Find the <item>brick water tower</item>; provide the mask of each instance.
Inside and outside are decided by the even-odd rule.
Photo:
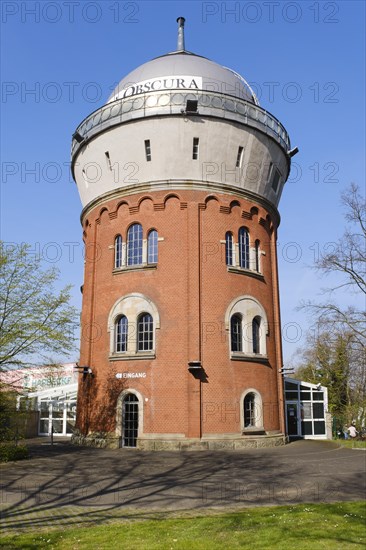
[[[88,116],[74,131],[72,146],[72,170],[83,205],[81,220],[86,251],[81,324],[82,329],[76,442],[147,449],[226,448],[278,445],[285,441],[280,314],[276,250],[276,236],[280,218],[277,207],[293,156],[287,131],[273,115],[261,108],[250,86],[238,73],[184,49],[184,18],[178,18],[178,49],[145,63],[123,78],[105,105]]]

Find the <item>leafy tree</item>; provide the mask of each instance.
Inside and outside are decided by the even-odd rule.
[[[49,358],[54,354],[65,354],[75,349],[74,329],[76,325],[77,313],[76,308],[69,305],[71,287],[67,286],[58,292],[55,287],[59,274],[55,268],[43,269],[40,259],[29,253],[29,245],[25,244],[17,246],[0,242],[0,372],[15,367],[22,368],[44,361],[48,364],[54,362]]]

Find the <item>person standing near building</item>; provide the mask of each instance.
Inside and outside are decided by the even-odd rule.
[[[349,434],[352,439],[356,437],[358,432],[357,431],[354,425],[355,424],[351,424],[351,425],[348,429]]]

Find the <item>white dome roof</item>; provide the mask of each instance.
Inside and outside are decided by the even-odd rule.
[[[156,58],[138,67],[121,80],[109,98],[107,103],[126,97],[134,96],[138,94],[165,89],[179,89],[193,92],[197,90],[208,91],[236,97],[257,104],[258,101],[250,87],[239,74],[206,58],[187,51],[183,50],[170,53]]]

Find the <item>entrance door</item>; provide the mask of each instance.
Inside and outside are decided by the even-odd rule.
[[[299,435],[298,424],[298,404],[296,403],[287,403],[286,407],[287,411],[287,432],[289,436],[297,436]]]
[[[135,394],[128,393],[125,397],[123,401],[123,430],[122,447],[136,447],[136,443],[138,434],[138,427],[139,405],[138,399]]]

